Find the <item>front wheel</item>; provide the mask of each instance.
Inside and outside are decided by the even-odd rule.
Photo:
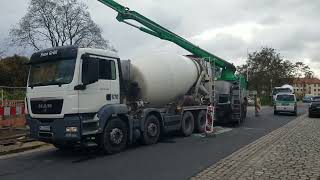
[[[118,118],[114,118],[109,121],[104,129],[102,136],[100,145],[104,153],[111,154],[117,153],[121,151],[125,148],[127,144],[128,134],[128,128],[126,124],[122,119]]]

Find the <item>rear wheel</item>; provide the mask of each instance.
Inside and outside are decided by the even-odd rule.
[[[313,118],[313,116],[310,112],[308,115],[309,118]]]
[[[297,116],[298,114],[296,110],[294,113],[294,116]]]
[[[204,133],[205,132],[206,118],[206,111],[202,110],[198,113],[197,118],[195,122],[196,131],[200,133]]]
[[[157,143],[159,139],[160,135],[160,130],[161,132],[160,125],[160,121],[158,117],[154,115],[150,115],[146,118],[145,122],[143,135],[142,140],[143,144],[148,145]]]
[[[194,127],[194,118],[193,114],[189,111],[188,111],[184,113],[182,118],[181,127],[181,131],[184,137],[185,136],[189,136],[193,133]]]
[[[109,121],[104,129],[101,140],[100,144],[103,151],[108,154],[112,154],[117,153],[121,151],[125,148],[127,144],[128,134],[128,129],[127,125],[122,119],[118,118],[114,118]]]

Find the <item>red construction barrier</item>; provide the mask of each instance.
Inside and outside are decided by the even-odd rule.
[[[16,107],[10,107],[10,116],[16,116]]]
[[[21,127],[25,126],[26,122],[24,115],[25,113],[25,108],[24,101],[5,100],[2,104],[4,106],[0,105],[0,127],[6,126],[7,127]]]
[[[14,128],[21,127],[25,127],[26,123],[26,121],[24,117],[15,117],[17,118],[12,118],[8,119],[0,120],[0,127],[16,127]]]
[[[3,120],[4,116],[4,108],[0,106],[0,121]]]

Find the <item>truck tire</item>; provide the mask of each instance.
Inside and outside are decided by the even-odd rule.
[[[205,132],[206,116],[206,111],[202,110],[198,113],[197,118],[195,122],[196,131],[199,133],[203,133]]]
[[[117,153],[121,151],[126,147],[128,138],[128,129],[127,125],[122,119],[118,118],[112,118],[107,124],[104,129],[101,140],[100,145],[103,152],[108,154],[112,154]]]
[[[154,115],[150,115],[145,119],[144,130],[142,134],[142,143],[146,145],[149,145],[157,143],[159,139],[161,130],[160,125],[160,121],[158,117]]]
[[[193,133],[194,129],[194,118],[193,114],[189,111],[188,111],[184,113],[182,118],[181,127],[181,131],[183,135],[184,136],[186,137],[191,135]]]

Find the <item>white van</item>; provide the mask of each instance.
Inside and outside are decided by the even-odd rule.
[[[297,116],[297,102],[295,94],[289,93],[280,93],[278,94],[277,94],[275,99],[274,106],[274,114],[276,115],[280,112],[288,112],[292,113]]]

